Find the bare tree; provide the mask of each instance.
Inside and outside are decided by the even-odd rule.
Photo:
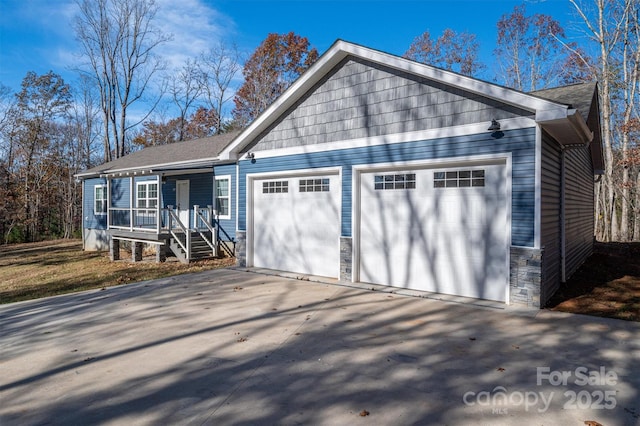
[[[605,161],[605,173],[603,181],[604,188],[597,190],[603,199],[598,203],[601,209],[596,212],[598,238],[605,240],[618,240],[620,236],[620,229],[616,207],[616,194],[614,176],[614,94],[618,76],[616,69],[619,60],[616,55],[621,43],[625,38],[629,21],[627,16],[635,0],[594,0],[591,4],[577,0],[570,0],[577,13],[584,23],[587,34],[599,49],[599,75],[602,118],[602,125]]]
[[[558,38],[565,36],[564,30],[557,21],[548,15],[541,14],[527,15],[526,6],[522,4],[513,8],[512,13],[503,15],[497,24],[498,33],[497,44],[495,51],[497,62],[501,69],[497,79],[507,86],[523,91],[531,91],[545,88],[557,83],[557,78],[562,78],[564,58],[567,52]]]
[[[177,107],[179,112],[178,121],[178,134],[177,141],[183,141],[185,138],[185,129],[189,112],[195,105],[195,103],[203,92],[203,85],[199,75],[199,70],[198,63],[194,60],[187,60],[186,64],[180,69],[175,71],[167,76],[167,89],[173,103]]]
[[[100,125],[100,107],[97,93],[94,86],[91,85],[91,79],[85,75],[81,75],[75,95],[75,100],[72,107],[71,114],[71,126],[73,129],[73,140],[76,141],[75,146],[75,154],[78,164],[82,164],[84,168],[90,168],[93,164],[97,142],[101,135],[99,127]]]
[[[240,61],[240,53],[235,45],[227,46],[221,41],[207,52],[202,54],[199,61],[201,82],[204,92],[205,99],[210,110],[214,111],[218,118],[216,133],[219,134],[223,131],[224,113],[225,107],[233,97],[235,93],[231,86],[234,79],[238,74],[241,68]]]
[[[423,63],[470,76],[477,75],[485,66],[478,60],[479,45],[475,35],[467,32],[458,33],[450,29],[445,29],[441,36],[434,41],[428,31],[415,38],[407,51],[405,52],[404,57]]]
[[[171,38],[152,25],[158,9],[153,0],[78,0],[79,12],[75,22],[75,32],[88,60],[91,74],[99,88],[104,130],[104,159],[108,162],[112,157],[112,148],[116,158],[125,155],[126,132],[144,120],[157,104],[160,97],[155,100],[146,115],[134,123],[127,123],[129,108],[136,102],[142,99],[150,84],[154,75],[163,68],[162,62],[154,54],[154,49]]]

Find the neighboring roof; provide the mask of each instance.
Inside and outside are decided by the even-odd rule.
[[[570,135],[572,139],[591,139],[582,117],[568,117],[576,112],[565,103],[554,101],[497,85],[386,53],[344,41],[338,40],[272,104],[245,129],[220,154],[220,159],[234,159],[239,157],[245,147],[270,127],[277,119],[288,111],[295,103],[318,83],[337,65],[346,57],[356,57],[391,68],[443,83],[450,86],[455,87],[531,111],[537,122],[544,126],[548,124],[548,130],[559,141],[566,140]]]
[[[125,156],[81,172],[75,177],[83,178],[105,174],[133,172],[137,171],[156,172],[185,168],[185,169],[211,166],[218,161],[218,154],[240,133],[236,131],[205,138],[173,143],[165,145],[148,147]]]

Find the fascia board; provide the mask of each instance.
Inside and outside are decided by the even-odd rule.
[[[74,175],[77,178],[86,178],[94,176],[98,177],[105,175],[130,173],[141,172],[155,172],[169,169],[172,170],[178,169],[187,165],[191,168],[210,165],[209,164],[213,165],[218,162],[218,157],[196,160],[188,160],[177,162],[162,163],[150,165],[112,169],[105,169],[90,173],[82,173]]]

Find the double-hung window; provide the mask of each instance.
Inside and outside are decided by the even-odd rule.
[[[220,219],[230,219],[230,176],[221,176],[215,178],[215,204],[218,215]]]
[[[158,204],[158,186],[157,182],[137,182],[137,206],[139,214],[154,214],[156,208]]]
[[[103,185],[96,185],[94,188],[94,215],[103,215],[107,213],[107,186]]]

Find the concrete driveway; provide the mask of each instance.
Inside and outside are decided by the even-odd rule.
[[[469,305],[337,285],[296,280],[243,271],[220,270],[95,291],[0,306],[0,425],[54,424],[339,424],[582,425],[589,419],[605,425],[640,425],[640,324],[542,311],[537,312]]]

